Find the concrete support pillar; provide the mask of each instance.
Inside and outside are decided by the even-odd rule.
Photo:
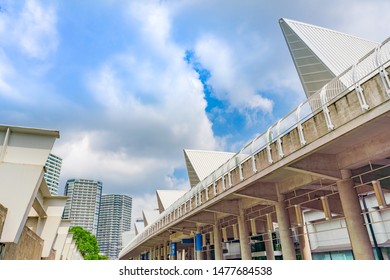
[[[239,200],[239,215],[237,218],[238,224],[239,236],[241,252],[241,259],[244,260],[250,260],[252,259],[251,252],[251,248],[249,238],[249,234],[246,222],[245,217],[244,209],[241,200]]]
[[[301,254],[302,260],[312,260],[311,250],[308,235],[305,226],[298,226],[297,229],[298,233],[298,237]]]
[[[222,248],[222,241],[221,230],[219,226],[219,222],[216,213],[215,216],[214,220],[215,220],[213,227],[214,244],[214,248],[215,260],[221,260],[223,259]]]
[[[193,247],[189,247],[187,250],[188,261],[189,260],[194,260],[195,258],[195,252],[193,252]]]
[[[351,178],[351,170],[341,170],[342,180],[338,181],[337,184],[340,199],[345,218],[349,236],[354,256],[356,260],[373,260],[374,258],[373,252],[371,244],[367,230],[365,226],[359,199],[355,189],[354,184]]]
[[[291,235],[290,226],[291,228],[289,214],[284,199],[284,195],[279,194],[278,197],[279,202],[275,203],[275,207],[280,237],[282,249],[283,259],[286,260],[296,260],[296,257],[294,245]]]
[[[272,239],[272,233],[270,232],[265,232],[263,236],[265,245],[266,253],[267,260],[275,260],[273,244]]]
[[[166,241],[164,241],[163,248],[163,258],[161,259],[166,260],[167,260],[167,252],[168,242]]]
[[[271,214],[267,214],[266,217],[267,221],[266,222],[266,232],[263,236],[264,239],[266,252],[267,260],[275,260],[274,249],[272,235],[273,230],[274,232],[273,224],[271,216]]]
[[[159,244],[156,248],[156,254],[155,258],[156,260],[160,260],[161,258],[161,247]]]
[[[182,249],[181,254],[181,258],[179,259],[183,260],[186,260],[186,250],[184,249]]]
[[[207,249],[206,254],[206,258],[207,260],[211,260],[211,255],[210,246],[208,243],[206,246],[206,251]]]

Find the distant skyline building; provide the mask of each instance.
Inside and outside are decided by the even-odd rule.
[[[100,250],[100,253],[107,255],[111,259],[117,259],[122,247],[122,233],[130,230],[131,228],[132,198],[126,195],[120,194],[103,194],[101,200],[100,213],[99,220],[97,238]]]
[[[45,179],[51,194],[54,195],[58,195],[60,176],[62,164],[62,158],[50,153],[45,165],[46,173],[45,171],[44,177]]]
[[[99,217],[100,206],[103,184],[101,181],[84,179],[71,179],[66,182],[64,193],[65,196],[69,196],[64,210],[63,219],[71,219],[71,226],[80,226],[87,230],[96,236],[97,232]]]

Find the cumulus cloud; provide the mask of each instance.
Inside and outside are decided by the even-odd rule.
[[[135,197],[132,201],[132,207],[133,211],[132,212],[132,220],[134,223],[137,218],[142,218],[142,210],[149,211],[157,209],[158,209],[157,199],[155,194],[146,193],[146,194]]]
[[[31,106],[38,104],[41,106],[49,105],[50,106],[57,102],[61,103],[62,98],[52,91],[52,87],[47,79],[46,75],[50,70],[52,66],[49,60],[49,55],[56,52],[58,45],[57,22],[57,16],[55,8],[51,6],[46,6],[35,0],[28,0],[24,2],[7,2],[4,7],[0,15],[0,95],[5,101],[24,106],[30,106],[28,111],[35,109]],[[21,115],[29,112],[17,112]],[[16,112],[10,112],[14,117]],[[25,119],[30,119],[27,115]]]
[[[206,105],[202,85],[197,74],[183,59],[185,50],[171,41],[169,34],[169,16],[160,5],[152,6],[149,2],[144,5],[139,3],[131,5],[132,12],[142,31],[140,37],[139,47],[150,46],[147,55],[135,51],[134,46],[128,50],[114,55],[102,62],[100,66],[90,71],[85,80],[91,98],[90,102],[95,103],[97,107],[91,114],[96,114],[97,121],[88,123],[88,127],[77,129],[70,127],[63,131],[64,139],[58,143],[57,151],[64,156],[63,171],[64,176],[77,176],[99,174],[100,180],[112,183],[111,191],[126,192],[137,197],[152,192],[158,188],[182,188],[188,185],[186,181],[176,180],[172,176],[175,169],[184,167],[183,148],[217,149],[219,145],[214,135],[205,111]],[[138,17],[139,10],[143,10],[143,17]],[[153,26],[162,26],[154,30]]]
[[[20,10],[15,7],[11,4],[9,9],[4,12],[0,20],[0,36],[8,39],[1,45],[14,45],[25,55],[31,58],[38,59],[44,59],[50,54],[56,51],[59,41],[56,27],[57,21],[56,12],[54,7],[45,5],[35,0],[26,0]]]
[[[211,71],[211,76],[209,83],[213,86],[215,96],[222,100],[227,100],[232,107],[237,108],[258,109],[269,113],[272,112],[273,104],[272,100],[264,97],[259,93],[255,83],[247,77],[247,71],[243,71],[246,66],[241,60],[242,56],[246,56],[244,52],[239,54],[235,53],[233,49],[227,43],[213,35],[208,35],[199,39],[195,47],[195,52],[203,66]]]
[[[15,28],[15,36],[23,35],[20,38],[20,46],[23,52],[34,58],[45,58],[50,53],[56,50],[58,44],[58,40],[56,28],[56,14],[53,7],[44,7],[38,2],[34,0],[28,0],[25,5],[24,9],[22,11],[17,25]]]
[[[388,23],[390,20],[390,16],[387,12],[390,8],[390,2],[378,0],[376,1],[363,1],[348,1],[338,2],[333,12],[338,18],[339,20],[336,24],[336,28],[341,31],[370,40],[381,42],[388,38],[390,36],[388,27]],[[345,17],[345,11],[348,10],[348,17]],[[361,19],[359,20],[350,20],[352,19]]]
[[[11,63],[3,51],[0,50],[0,96],[7,98],[14,99],[20,99],[20,95],[12,86],[9,81],[10,77],[14,76],[15,72],[15,71]]]

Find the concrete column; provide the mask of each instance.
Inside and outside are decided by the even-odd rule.
[[[195,259],[195,255],[194,255],[195,253],[193,251],[193,247],[188,247],[187,252],[188,260],[193,260]]]
[[[351,170],[341,170],[342,180],[338,181],[337,184],[340,199],[345,218],[349,236],[354,256],[356,260],[373,260],[374,258],[373,251],[367,230],[365,226],[359,199],[355,189],[354,188],[354,184],[351,178]]]
[[[308,235],[305,226],[299,226],[297,227],[298,233],[298,237],[301,254],[302,260],[312,260],[311,250]]]
[[[53,249],[56,250],[56,254],[55,258],[56,260],[60,260],[61,259],[61,255],[64,247],[67,235],[68,235],[69,229],[71,222],[70,220],[62,220],[58,230],[57,235]],[[1,220],[0,222],[1,224]]]
[[[166,241],[164,241],[163,248],[163,258],[161,259],[166,260],[167,260],[167,252],[168,242]]]
[[[266,253],[267,260],[275,260],[273,244],[272,239],[272,233],[270,232],[265,232],[263,236],[265,245]]]
[[[206,258],[207,260],[211,260],[211,255],[210,246],[208,243],[206,246],[206,251],[207,249],[206,254]]]
[[[284,199],[284,195],[279,194],[278,198],[279,202],[275,203],[275,207],[280,237],[282,249],[283,259],[286,260],[296,260],[296,257],[294,245],[291,235],[290,226],[291,228],[289,214]]]
[[[184,249],[182,249],[181,254],[181,260],[186,260],[186,250]]]
[[[214,245],[214,248],[215,260],[221,260],[223,259],[222,248],[222,243],[221,230],[219,226],[219,222],[216,213],[214,218],[215,222],[213,226]]]
[[[245,219],[245,215],[243,206],[241,200],[239,200],[239,216],[237,217],[239,233],[240,244],[241,252],[241,259],[244,260],[250,260],[252,259],[251,252],[251,248],[249,240],[249,235],[248,230]]]
[[[161,247],[159,244],[156,248],[156,254],[155,259],[160,260],[161,258]]]
[[[271,216],[271,214],[267,214],[266,217],[267,221],[266,222],[266,233],[264,233],[263,237],[264,239],[266,252],[267,260],[275,260],[274,250],[272,236],[272,232],[274,231],[273,224]]]

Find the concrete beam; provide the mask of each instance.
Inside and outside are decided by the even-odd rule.
[[[341,176],[337,163],[337,159],[335,155],[318,153],[314,153],[304,158],[301,158],[299,161],[295,162],[284,168],[285,169],[296,172],[301,173],[313,175],[318,177],[338,181],[336,180],[340,180]]]
[[[245,189],[234,194],[242,197],[246,197],[259,200],[260,201],[264,202],[264,205],[273,205],[277,200],[277,196],[276,185],[273,183],[267,183],[259,182],[246,187]]]
[[[47,213],[47,217],[39,220],[37,232],[42,239],[44,240],[44,244],[42,252],[42,258],[48,257],[53,246],[60,225],[62,220],[62,214],[68,197],[58,196],[53,196],[48,198],[45,198],[44,203],[45,212]]]
[[[215,221],[214,218],[214,213],[208,212],[200,212],[200,213],[185,219],[185,221],[192,222],[197,224],[212,225],[213,225]]]
[[[43,168],[56,139],[59,138],[59,131],[53,131],[29,128],[4,126],[0,126],[0,173],[1,183],[0,194],[1,202],[4,207],[8,208],[8,213],[5,222],[3,232],[0,238],[0,242],[12,242],[17,243],[27,219],[42,181],[44,172]]]
[[[73,237],[73,233],[68,233],[66,237],[65,243],[63,249],[61,253],[61,255],[60,259],[68,259],[68,253],[69,255],[70,248],[72,241]]]
[[[386,116],[386,122],[382,120],[382,128],[380,125],[376,126],[377,134],[366,141],[357,145],[356,144],[338,154],[337,157],[337,161],[340,169],[354,169],[366,165],[369,161],[377,159],[381,159],[385,158],[390,157],[390,147],[389,143],[390,135],[390,130],[386,129],[390,120],[390,116]],[[367,134],[371,134],[371,131],[367,131]]]
[[[224,200],[220,202],[211,206],[206,209],[204,209],[204,211],[224,214],[238,216],[239,214],[239,205],[238,200]]]
[[[60,260],[61,256],[63,250],[65,245],[66,239],[68,235],[71,222],[70,220],[62,220],[60,224],[58,229],[57,234],[53,248],[56,252],[55,260]]]
[[[340,180],[340,178],[338,177],[336,177],[322,173],[320,173],[312,171],[302,169],[294,167],[288,166],[286,167],[283,168],[283,169],[295,172],[301,174],[305,174],[309,175],[323,179],[327,179],[335,181]]]
[[[41,183],[43,179],[43,166],[31,165],[21,165],[6,163],[0,163],[0,176],[2,185],[6,187],[0,187],[0,192],[1,202],[4,207],[8,208],[8,211],[0,241],[4,243],[9,242],[17,243],[24,227]],[[23,177],[19,175],[23,173]]]
[[[318,180],[318,177],[310,174],[304,174],[298,173],[297,175],[293,176],[290,177],[278,183],[279,190],[281,194],[285,194],[305,185],[308,185],[317,180]]]
[[[47,214],[43,206],[39,200],[35,197],[32,207],[36,212],[38,214],[39,218],[46,218],[47,216]]]
[[[170,226],[169,231],[180,232],[182,234],[186,235],[190,235],[197,229],[195,228],[196,229],[192,229],[177,227],[171,227]]]
[[[177,229],[183,231],[196,231],[196,222],[190,221],[184,221],[174,226],[169,228],[170,229]]]

